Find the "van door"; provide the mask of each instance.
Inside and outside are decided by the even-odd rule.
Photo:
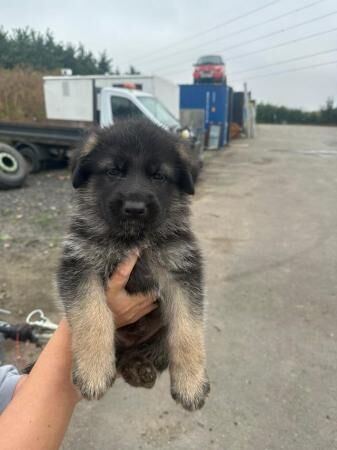
[[[138,118],[145,117],[142,111],[132,102],[127,98],[121,96],[115,95],[111,95],[110,99],[111,103],[112,119],[114,124],[119,121],[131,118]]]

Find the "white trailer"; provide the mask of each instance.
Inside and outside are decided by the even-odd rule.
[[[130,75],[94,75],[92,76],[60,76],[44,77],[44,90],[47,118],[58,120],[94,121],[97,120],[93,106],[100,112],[100,93],[101,89],[111,87],[118,88],[122,88],[126,85],[134,85],[136,89],[151,94],[159,100],[169,111],[175,118],[179,117],[179,87],[172,82],[156,76]]]
[[[93,80],[76,77],[44,77],[44,99],[47,119],[52,120],[90,122],[94,122],[96,117],[96,95]]]

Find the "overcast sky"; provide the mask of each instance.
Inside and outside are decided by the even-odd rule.
[[[82,43],[96,54],[105,49],[118,67],[123,70],[131,63],[144,73],[161,75],[177,83],[188,83],[192,81],[192,65],[199,55],[211,53],[221,54],[225,61],[229,84],[237,90],[242,89],[242,83],[245,79],[256,100],[313,110],[324,104],[328,96],[333,96],[337,103],[337,0],[331,0],[236,0],[165,0],[130,0],[126,1],[104,0],[58,0],[53,2],[44,0],[1,0],[0,24],[6,29],[27,26],[44,32],[48,27],[54,34],[56,39],[65,42]],[[336,30],[312,38],[253,54],[259,50],[333,29]],[[310,65],[320,66],[310,69],[275,75],[277,72],[296,69]],[[315,21],[292,29],[288,28],[310,20]],[[262,66],[280,62],[270,67],[255,69]],[[309,56],[330,50],[335,50],[321,55]],[[316,3],[297,12],[293,10]],[[283,62],[294,58],[304,58],[291,62]],[[287,13],[283,18],[271,20]],[[329,15],[319,20],[314,19],[325,15]],[[329,65],[323,65],[331,61],[336,61]],[[271,22],[262,25],[267,19]],[[254,13],[250,11],[262,8]]]

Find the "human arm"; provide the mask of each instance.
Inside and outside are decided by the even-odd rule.
[[[41,354],[30,374],[17,390],[13,399],[0,417],[0,450],[53,450],[59,448],[75,407],[79,399],[79,395],[71,380],[71,329],[64,318],[60,323],[58,328]],[[129,296],[124,289],[130,274],[137,260],[137,256],[133,255],[120,265],[110,281],[107,292],[108,305],[112,309],[117,328],[136,321],[156,307],[151,296]]]

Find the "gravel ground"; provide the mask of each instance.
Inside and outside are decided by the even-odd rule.
[[[65,200],[69,198],[70,190],[69,174],[67,170],[53,171],[43,172],[29,176],[26,186],[20,189],[4,191],[0,191],[1,206],[0,211],[0,242],[3,250],[6,250],[5,256],[27,249],[33,249],[44,252],[50,248],[58,244],[60,237],[65,225],[67,214],[71,205]]]
[[[69,172],[65,170],[54,170],[30,175],[24,188],[6,191],[0,191],[0,253],[1,261],[6,261],[0,272],[0,308],[8,309],[12,313],[10,317],[0,315],[0,319],[8,320],[12,323],[21,323],[30,311],[37,308],[42,308],[44,312],[54,320],[58,319],[59,314],[54,301],[53,281],[60,245],[67,221],[67,217],[70,207],[69,201],[71,192]],[[5,362],[13,363],[21,368],[34,357],[38,352],[32,344],[20,344],[19,352],[23,357],[18,357],[18,350],[14,351],[14,343],[6,342],[6,349]]]

